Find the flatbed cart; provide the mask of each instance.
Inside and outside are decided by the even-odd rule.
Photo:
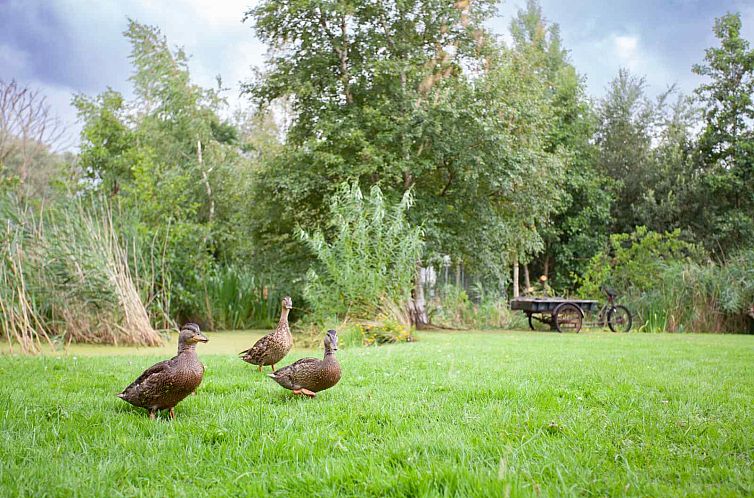
[[[535,331],[534,320],[549,325],[550,329],[560,332],[580,332],[587,314],[596,311],[599,303],[595,300],[570,299],[553,297],[542,298],[530,297],[518,297],[510,301],[511,310],[522,310],[527,316],[530,329]],[[632,316],[629,310],[624,306],[615,304],[614,300],[617,295],[609,289],[603,289],[608,297],[608,302],[600,308],[596,322],[586,322],[586,325],[600,327],[608,326],[614,332],[629,332],[632,325]]]

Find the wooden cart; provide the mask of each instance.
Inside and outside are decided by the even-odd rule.
[[[596,310],[598,306],[598,301],[560,298],[541,298],[519,297],[510,301],[511,310],[521,310],[527,315],[530,328],[535,331],[533,320],[538,321],[550,326],[551,330],[556,330],[560,332],[573,332],[577,333],[581,330],[585,314]]]

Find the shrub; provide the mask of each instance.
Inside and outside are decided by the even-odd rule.
[[[441,289],[439,298],[430,305],[430,318],[432,323],[441,326],[456,328],[505,328],[511,326],[512,317],[507,300],[488,294],[481,285],[477,284],[473,289],[477,303],[472,301],[464,289],[453,285],[446,285]]]
[[[406,192],[400,202],[393,204],[388,203],[377,185],[371,188],[369,196],[365,198],[356,183],[342,185],[333,199],[331,207],[330,236],[321,230],[310,234],[301,230],[300,236],[316,256],[318,264],[308,272],[304,294],[316,317],[328,317],[372,319],[379,313],[381,305],[387,300],[397,303],[406,303],[410,296],[417,264],[423,248],[421,229],[410,225],[405,214],[414,202],[410,191]]]
[[[363,344],[367,346],[399,342],[413,342],[413,337],[411,328],[397,322],[391,321],[373,323],[363,323],[355,325],[361,334]]]
[[[591,260],[583,277],[573,276],[580,286],[579,293],[585,297],[598,298],[605,297],[600,288],[606,284],[625,292],[643,292],[652,289],[657,283],[656,277],[666,265],[700,256],[700,249],[680,239],[680,230],[663,234],[647,230],[647,227],[639,226],[632,234],[611,234],[609,249],[594,256]]]
[[[604,298],[599,289],[604,283],[614,287],[622,294],[621,301],[633,311],[637,328],[647,331],[692,332],[745,332],[751,330],[752,320],[748,316],[754,305],[754,250],[749,249],[722,263],[701,260],[699,249],[680,240],[679,231],[663,234],[648,231],[640,226],[634,233],[611,236],[611,250],[594,256],[581,283],[581,295]]]

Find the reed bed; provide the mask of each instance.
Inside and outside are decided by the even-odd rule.
[[[116,230],[111,210],[105,202],[94,203],[81,200],[55,210],[33,210],[10,200],[1,207],[8,219],[0,246],[0,309],[2,316],[0,323],[4,337],[13,345],[18,345],[22,353],[37,353],[42,342],[52,343],[54,339],[65,342],[76,341],[97,343],[154,346],[162,344],[162,337],[152,326],[137,285],[131,274],[126,243]]]

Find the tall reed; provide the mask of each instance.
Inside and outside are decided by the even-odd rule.
[[[29,256],[24,249],[25,234],[23,228],[18,222],[18,217],[8,210],[2,210],[7,217],[0,242],[0,328],[9,344],[10,351],[14,353],[14,343],[18,345],[22,353],[34,353],[38,352],[43,341],[51,343],[47,327],[35,296],[29,291],[26,260]]]
[[[211,328],[231,330],[273,326],[279,317],[280,309],[280,302],[283,296],[275,289],[262,283],[253,273],[246,269],[231,265],[216,268],[206,279],[207,300],[209,304],[209,319]]]
[[[35,211],[12,200],[4,199],[0,208],[9,220],[2,235],[0,275],[0,311],[4,312],[0,324],[5,338],[21,346],[22,353],[38,352],[40,343],[54,336],[69,341],[154,346],[162,343],[162,338],[153,328],[130,269],[126,243],[115,228],[111,211],[107,202],[78,200],[55,209]]]
[[[640,327],[647,331],[690,332],[751,332],[754,327],[754,318],[750,314],[754,305],[754,250],[741,253],[722,264],[713,262],[699,263],[689,261],[666,264],[654,277],[655,283],[652,288],[642,292],[631,292],[624,298],[636,313]]]

